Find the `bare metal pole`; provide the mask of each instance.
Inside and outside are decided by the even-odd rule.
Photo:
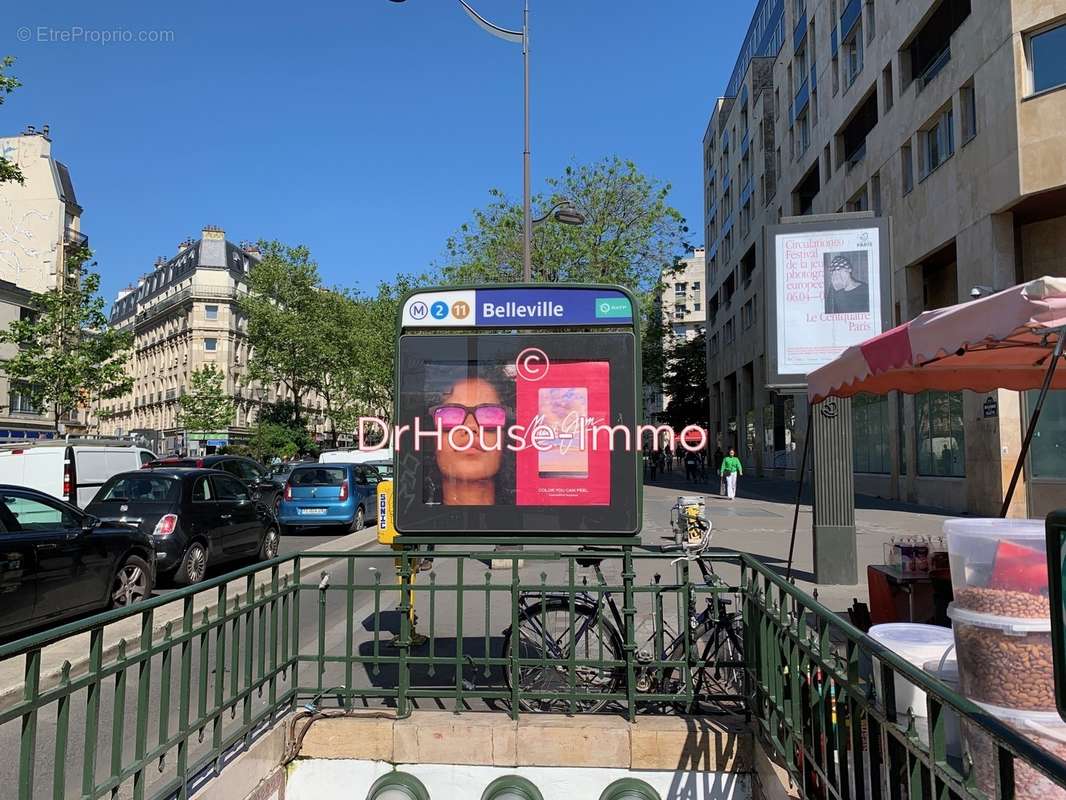
[[[808,400],[808,415],[807,428],[800,470],[789,551],[786,574],[786,580],[790,580],[791,576],[796,535],[798,524],[798,517],[805,478],[806,466],[810,444],[813,434],[813,405]]]
[[[1052,383],[1058,363],[1063,353],[1064,342],[1066,342],[1066,329],[1060,329],[1057,333],[1057,340],[1052,358],[1045,376],[1036,405],[1032,414],[1013,474],[1001,508],[1000,517],[1006,518],[1022,469],[1033,439],[1046,397]]]
[[[529,27],[529,4],[526,0],[524,8],[522,40],[523,46],[524,78],[524,142],[523,165],[523,281],[527,283],[532,282],[532,222],[531,199],[531,156],[530,133],[530,50]]]

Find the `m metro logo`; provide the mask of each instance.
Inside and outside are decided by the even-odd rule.
[[[419,292],[407,299],[403,308],[401,324],[406,327],[462,327],[471,325],[475,300],[475,290],[446,290],[442,291]]]

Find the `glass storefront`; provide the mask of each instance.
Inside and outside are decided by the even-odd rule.
[[[915,396],[915,440],[917,456],[917,471],[919,475],[938,477],[965,477],[965,437],[964,432],[963,397],[961,392],[926,391]]]
[[[885,396],[858,395],[853,398],[852,406],[853,424],[853,453],[854,471],[864,473],[891,474],[891,456],[889,446],[889,398]]]

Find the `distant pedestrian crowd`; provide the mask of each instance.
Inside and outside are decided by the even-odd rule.
[[[674,472],[675,465],[679,472],[683,466],[686,480],[693,483],[703,483],[708,481],[709,475],[718,475],[720,482],[719,489],[720,495],[735,500],[738,478],[743,475],[743,468],[734,448],[730,447],[726,453],[719,446],[711,457],[709,464],[707,451],[693,452],[681,449],[672,452],[664,449],[655,449],[647,446],[643,449],[645,480],[654,481],[661,475]]]

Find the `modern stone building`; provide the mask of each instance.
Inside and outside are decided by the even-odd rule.
[[[657,301],[666,331],[663,347],[668,353],[681,342],[693,340],[706,325],[705,284],[705,252],[703,248],[694,248],[692,254],[679,260],[676,268],[663,270],[660,277],[660,289]],[[645,386],[644,391],[644,419],[653,420],[665,409],[669,401],[661,386]]]
[[[894,323],[1041,275],[1066,273],[1066,60],[1066,0],[759,0],[725,96],[716,103],[703,139],[708,310],[708,350],[712,424],[723,443],[735,443],[754,472],[793,475],[805,432],[805,397],[779,394],[766,388],[766,227],[790,216],[867,212],[891,219]],[[853,406],[856,490],[981,514],[996,514],[1018,454],[1031,398],[1006,391],[990,395],[927,393],[916,397],[858,398]],[[1066,396],[1056,394],[1046,408],[1013,513],[1037,516],[1066,503]]]
[[[81,231],[82,208],[78,203],[68,168],[52,157],[52,143],[48,126],[39,130],[29,127],[18,136],[0,138],[0,155],[20,168],[25,181],[0,183],[0,328],[30,313],[33,295],[58,287],[69,247],[87,245],[87,238]],[[35,408],[19,388],[0,373],[0,440],[55,435],[52,415],[45,410]],[[61,422],[65,432],[78,432],[85,428],[76,416]],[[0,360],[14,355],[13,345],[0,345]]]
[[[247,321],[240,310],[239,297],[247,292],[247,274],[260,255],[254,246],[238,246],[226,240],[223,228],[205,226],[199,240],[186,240],[179,245],[177,254],[169,260],[158,259],[152,271],[140,278],[137,285],[120,291],[111,309],[111,325],[134,332],[134,354],[129,365],[136,383],[130,396],[103,403],[104,433],[144,436],[159,452],[186,451],[190,454],[212,452],[218,447],[248,438],[261,405],[287,399],[282,387],[243,384],[251,348],[246,335]],[[225,391],[236,400],[236,416],[228,430],[205,435],[201,432],[187,432],[178,424],[179,398],[188,390],[191,372],[212,362],[225,374]],[[320,407],[313,404],[308,410],[318,433],[326,430]]]

